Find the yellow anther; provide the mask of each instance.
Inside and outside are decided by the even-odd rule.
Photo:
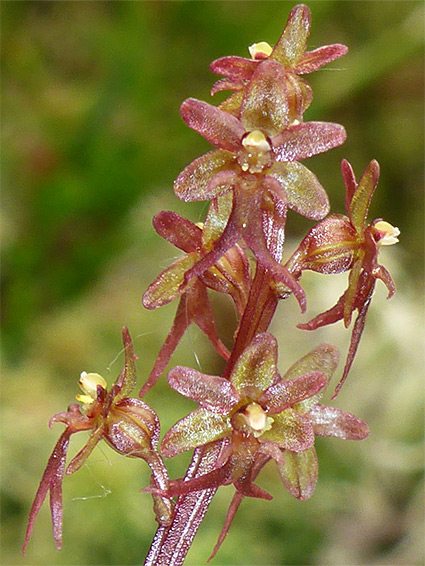
[[[399,242],[398,236],[400,235],[400,230],[396,227],[393,226],[389,223],[385,221],[381,220],[374,224],[374,228],[384,235],[378,240],[378,245],[391,245],[395,244]]]
[[[270,430],[273,422],[272,418],[267,416],[266,412],[262,408],[261,406],[256,403],[252,403],[247,406],[244,412],[244,416],[246,420],[247,425],[251,428],[255,437],[261,436],[265,431]]]
[[[89,404],[96,400],[97,396],[97,386],[99,385],[106,390],[107,384],[103,377],[96,373],[92,373],[82,372],[80,375],[79,385],[84,393],[84,395],[79,394],[76,396],[77,400],[85,404]]]
[[[269,57],[272,52],[273,48],[266,42],[258,42],[260,43],[255,43],[248,47],[252,60],[256,60],[264,59]]]

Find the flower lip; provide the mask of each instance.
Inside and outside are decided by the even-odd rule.
[[[378,220],[373,223],[373,227],[375,231],[374,237],[378,246],[385,245],[391,245],[395,244],[399,242],[398,236],[400,235],[400,230],[389,223],[383,220]]]
[[[256,438],[260,437],[265,432],[271,429],[273,421],[273,418],[267,416],[267,414],[264,410],[258,403],[252,402],[241,410],[235,415],[236,419],[234,420],[235,428],[240,429],[244,432],[252,435]]]
[[[248,49],[252,59],[255,61],[259,60],[263,60],[267,58],[271,55],[273,49],[268,43],[263,41],[264,42],[255,43],[251,45]]]
[[[266,152],[271,150],[271,145],[266,136],[259,130],[253,130],[244,136],[242,140],[242,144],[248,152],[260,154],[261,155]]]

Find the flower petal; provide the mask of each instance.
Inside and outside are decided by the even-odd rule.
[[[267,170],[267,174],[273,176],[280,182],[287,197],[288,207],[294,210],[305,217],[315,220],[321,220],[328,214],[330,206],[327,194],[325,190],[321,185],[315,175],[302,164],[295,162],[287,163],[275,163]]]
[[[323,46],[311,51],[304,53],[298,61],[294,70],[298,74],[304,74],[312,72],[318,69],[322,66],[344,55],[348,52],[347,46],[340,44],[331,44],[333,45]]]
[[[266,409],[268,414],[273,414],[280,413],[294,404],[309,398],[316,394],[327,385],[327,380],[324,374],[319,372],[313,372],[306,375],[287,381],[280,380],[268,388],[259,399],[259,404]]]
[[[169,303],[185,292],[186,288],[182,286],[186,272],[194,265],[199,258],[198,253],[193,253],[182,256],[174,262],[155,279],[145,292],[143,296],[143,304],[146,309],[154,309]]]
[[[201,243],[202,231],[197,225],[173,211],[160,211],[153,219],[153,225],[156,231],[160,236],[168,241],[178,248],[187,253],[201,250]]]
[[[271,428],[263,433],[258,440],[261,442],[272,442],[276,444],[281,448],[296,452],[300,452],[306,450],[312,446],[314,442],[314,434],[313,427],[310,421],[291,408],[289,408],[280,413],[273,415],[273,422]]]
[[[254,337],[250,345],[246,348],[237,361],[231,374],[230,381],[241,397],[249,397],[255,401],[278,377],[277,365],[277,342],[274,336],[268,333],[261,333]]]
[[[174,390],[198,403],[206,410],[224,415],[228,414],[240,398],[237,392],[227,379],[215,376],[204,374],[192,368],[177,366],[168,373],[168,383]]]
[[[232,170],[234,162],[232,153],[225,150],[214,150],[196,159],[181,172],[174,183],[174,190],[177,197],[186,202],[208,200],[213,198],[221,193],[220,186],[212,186],[212,191],[208,185],[215,175],[224,171]]]
[[[213,61],[210,65],[210,70],[216,74],[232,79],[232,80],[247,81],[251,78],[253,73],[258,65],[258,62],[253,60],[236,56],[226,56]]]
[[[363,234],[370,203],[372,197],[378,182],[380,171],[379,164],[376,160],[372,160],[366,168],[359,182],[351,200],[350,207],[350,218],[359,235]]]
[[[309,499],[312,495],[318,478],[318,463],[315,448],[312,447],[307,450],[298,453],[287,451],[284,452],[284,466],[277,462],[279,474],[283,483],[288,491],[295,497],[301,501]]]
[[[241,112],[241,120],[243,125],[247,131],[260,130],[270,137],[274,136],[280,132],[288,125],[289,119],[289,109],[286,89],[285,76],[285,71],[279,63],[267,60],[261,63],[257,68],[246,90],[242,101]]]
[[[244,135],[245,131],[240,121],[234,116],[220,109],[205,102],[190,98],[183,102],[180,108],[181,115],[188,126],[196,131],[215,146],[232,152],[236,152],[240,149],[242,136]]]
[[[304,5],[297,5],[292,9],[288,18],[287,23],[283,32],[270,55],[270,59],[278,61],[283,65],[290,68],[295,67],[305,50],[308,36],[310,32],[311,16],[309,8]]]
[[[202,243],[205,250],[210,250],[214,244],[225,230],[233,205],[233,195],[229,192],[213,200],[210,204],[202,233]]]
[[[346,211],[349,216],[350,212],[350,207],[352,198],[356,190],[357,186],[355,175],[353,169],[351,165],[347,160],[343,159],[341,163],[341,171],[346,189],[345,204]]]
[[[370,431],[368,425],[362,420],[349,413],[343,411],[337,408],[317,404],[310,409],[308,415],[313,421],[314,431],[317,436],[335,437],[347,440],[361,440],[367,437]]]
[[[346,139],[346,132],[343,126],[335,123],[321,122],[307,122],[292,126],[275,136],[272,140],[273,148],[273,152],[277,161],[298,161],[327,151],[344,143]]]
[[[225,416],[212,413],[202,408],[200,408],[177,422],[166,434],[161,445],[161,452],[166,457],[171,457],[183,452],[214,441],[229,435],[232,431],[232,427],[229,419]]]

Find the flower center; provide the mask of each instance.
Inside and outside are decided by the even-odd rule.
[[[378,233],[375,237],[376,242],[378,246],[385,245],[391,245],[395,244],[399,242],[398,237],[400,235],[400,231],[397,227],[393,227],[390,223],[382,220],[378,220],[373,226]]]
[[[252,60],[263,60],[268,58],[272,52],[272,47],[266,42],[258,42],[260,43],[255,43],[248,47]]]
[[[103,377],[96,373],[88,373],[83,371],[80,375],[79,385],[84,394],[80,394],[76,395],[76,399],[86,405],[92,404],[97,398],[97,386],[99,385],[106,390],[107,384]]]
[[[236,429],[252,435],[257,438],[270,429],[274,420],[266,415],[267,414],[259,404],[253,402],[245,407],[235,415],[234,421],[234,425]]]
[[[243,171],[248,171],[251,173],[260,173],[265,167],[270,166],[270,154],[271,146],[265,135],[259,130],[255,130],[243,136],[242,143],[244,150],[241,151],[238,158],[238,162]]]

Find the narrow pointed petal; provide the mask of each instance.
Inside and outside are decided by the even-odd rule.
[[[195,224],[177,213],[170,211],[162,211],[153,218],[153,225],[156,231],[160,236],[168,241],[178,248],[187,253],[193,252],[201,250],[201,246],[202,230]]]
[[[305,50],[310,31],[311,19],[311,13],[307,6],[301,4],[294,7],[289,15],[287,23],[283,32],[270,55],[270,59],[278,61],[284,66],[291,68],[295,67]]]
[[[345,208],[348,215],[350,215],[350,211],[351,201],[357,187],[357,183],[353,169],[351,165],[347,160],[343,159],[341,163],[341,171],[346,190],[345,203]]]
[[[215,414],[202,408],[193,412],[176,423],[166,434],[161,445],[161,452],[166,457],[172,457],[183,452],[225,437],[231,434],[232,428],[230,421],[226,416]]]
[[[344,143],[346,139],[346,132],[343,126],[334,123],[322,122],[306,122],[288,128],[274,137],[272,140],[273,146],[273,152],[278,162],[297,161],[325,152]]]
[[[318,478],[318,463],[315,448],[312,447],[305,451],[297,453],[288,451],[284,451],[284,465],[278,464],[278,470],[282,481],[287,490],[295,497],[301,501],[309,499],[312,495]]]
[[[236,56],[226,56],[213,61],[210,65],[210,69],[213,73],[230,78],[234,80],[247,81],[251,78],[253,73],[258,65],[258,62],[253,60]]]
[[[372,288],[369,297],[364,303],[361,308],[354,324],[350,342],[350,344],[342,376],[331,399],[334,399],[338,394],[347,378],[356,354],[358,347],[364,328],[367,314],[373,292],[373,286]]]
[[[362,257],[358,257],[354,263],[349,273],[347,289],[345,293],[344,310],[344,324],[347,329],[351,323],[352,313],[354,312],[359,296],[361,288],[361,282],[365,275],[362,276],[362,263],[363,265]]]
[[[314,330],[325,325],[332,324],[338,321],[343,319],[343,315],[345,292],[335,306],[321,313],[306,323],[297,324],[297,328],[304,330]]]
[[[395,284],[390,274],[386,268],[382,265],[378,265],[373,271],[373,276],[382,281],[386,285],[388,292],[387,299],[391,299],[395,292]]]
[[[262,392],[272,385],[278,376],[277,365],[277,342],[274,336],[268,333],[261,333],[256,336],[244,351],[236,363],[230,377],[230,382],[242,397],[249,396],[253,399],[258,398]]]
[[[265,193],[263,197],[263,213],[262,218],[263,229],[266,245],[274,259],[279,263],[281,262],[283,253],[283,246],[285,239],[285,229],[287,213],[287,207],[286,194],[277,180],[269,175],[264,177],[263,186]],[[269,196],[272,202],[266,206],[264,201]]]
[[[324,65],[344,55],[348,52],[347,46],[340,44],[331,44],[333,45],[323,46],[311,51],[304,53],[297,62],[294,72],[298,74],[304,74],[312,72],[318,69]]]
[[[103,426],[100,426],[92,432],[87,442],[84,446],[78,453],[71,461],[68,466],[66,470],[66,475],[70,475],[75,472],[79,470],[83,465],[92,452],[95,447],[101,439],[104,431]]]
[[[114,384],[119,390],[114,399],[115,403],[121,399],[129,397],[135,387],[137,379],[135,361],[137,357],[134,353],[133,345],[130,334],[127,327],[125,325],[122,330],[122,335],[124,350],[125,361],[123,370]]]
[[[309,412],[309,417],[314,421],[314,431],[317,436],[323,436],[340,438],[346,440],[361,440],[365,438],[369,435],[369,427],[365,422],[351,414],[343,411],[337,408],[316,404]]]
[[[267,174],[275,178],[281,183],[282,187],[286,194],[288,207],[302,215],[313,220],[321,220],[328,214],[330,206],[328,197],[326,191],[319,182],[316,176],[303,165],[297,162],[287,163],[275,163],[267,170]]]
[[[224,415],[228,414],[237,403],[240,397],[237,392],[227,379],[216,376],[207,375],[188,367],[177,366],[168,373],[168,383],[174,390],[198,403],[202,407],[206,410]]]
[[[245,131],[240,121],[235,117],[220,109],[205,102],[190,98],[183,102],[180,108],[181,115],[188,126],[199,133],[213,145],[219,148],[233,152],[237,152],[241,146],[241,140]]]
[[[238,91],[243,89],[243,85],[239,81],[226,78],[223,78],[215,83],[212,87],[210,93],[212,97],[218,92],[225,90]]]
[[[260,130],[270,137],[274,136],[283,130],[289,124],[289,108],[285,80],[285,72],[283,68],[279,63],[272,61],[264,61],[257,68],[246,90],[242,101],[241,112],[241,122],[247,131]]]
[[[312,446],[314,442],[314,433],[312,425],[310,421],[289,407],[281,413],[273,415],[273,421],[271,429],[263,433],[259,438],[260,442],[271,442],[277,444],[280,448],[296,452],[300,452],[306,450]]]
[[[327,380],[324,374],[319,372],[315,372],[287,381],[280,380],[268,388],[259,399],[259,404],[266,409],[268,414],[275,414],[280,413],[290,406],[309,398],[316,394],[327,385]]]
[[[363,174],[359,182],[350,204],[350,217],[352,222],[356,229],[358,234],[362,236],[365,226],[370,202],[378,182],[379,178],[380,170],[378,162],[376,160],[372,160],[368,165]]]
[[[232,153],[225,150],[214,150],[196,159],[181,172],[174,183],[174,192],[179,199],[187,202],[209,200],[216,197],[220,192],[220,186],[212,185],[212,191],[209,187],[210,181],[220,172],[232,170],[234,162]]]
[[[247,497],[259,498],[266,500],[272,500],[272,496],[269,493],[250,481],[244,479],[240,479],[235,482],[235,489],[243,495]]]
[[[206,562],[209,562],[215,557],[223,542],[227,535],[236,513],[244,497],[243,493],[236,492],[231,501],[229,508],[227,512],[225,521],[215,546],[212,553]]]
[[[65,469],[66,456],[69,445],[69,439],[72,433],[68,427],[59,438],[49,459],[41,480],[34,500],[30,511],[29,516],[22,553],[24,554],[33,530],[35,520],[49,491],[51,492],[50,503],[53,531],[53,535],[58,551],[62,545],[62,519],[63,515],[62,500],[62,489],[61,487]]]
[[[198,253],[192,253],[181,257],[172,264],[158,276],[145,292],[142,299],[144,307],[151,310],[167,304],[183,294],[187,288],[183,286],[185,279],[185,275],[196,263],[199,258]]]

